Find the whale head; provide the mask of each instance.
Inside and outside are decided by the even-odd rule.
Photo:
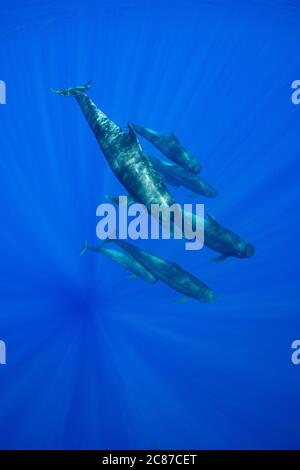
[[[205,196],[208,197],[213,198],[217,196],[218,194],[218,193],[212,186],[208,185],[205,188]]]
[[[214,303],[216,299],[216,295],[214,291],[210,289],[206,289],[208,290],[205,292],[204,298],[201,299],[208,303]]]
[[[238,258],[249,258],[253,256],[255,252],[255,249],[253,245],[243,240],[239,240],[236,244],[235,248],[235,252],[233,256],[237,257]]]

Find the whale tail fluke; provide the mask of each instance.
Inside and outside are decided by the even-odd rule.
[[[59,95],[66,96],[76,96],[76,95],[84,93],[91,87],[92,83],[91,80],[84,85],[82,86],[73,87],[62,89],[51,89],[52,92]]]
[[[104,248],[106,244],[112,242],[117,238],[116,235],[116,231],[114,231],[105,239],[98,245],[94,246],[89,246],[87,240],[84,241],[82,245],[81,250],[79,255],[81,256],[87,252],[88,250],[95,251],[99,251],[103,248]]]
[[[88,249],[88,243],[86,239],[82,245],[81,251],[80,252],[80,256],[84,254]]]

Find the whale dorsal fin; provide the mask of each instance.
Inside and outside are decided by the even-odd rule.
[[[128,126],[129,130],[129,133],[128,134],[131,140],[137,143],[139,143],[137,136],[133,127],[129,122]]]
[[[142,148],[138,138],[135,131],[133,127],[130,123],[128,123],[129,133],[128,132],[129,139],[132,145],[138,145],[138,146],[141,152],[142,150]]]
[[[179,140],[173,132],[171,132],[171,136],[179,145],[180,143],[180,141]]]

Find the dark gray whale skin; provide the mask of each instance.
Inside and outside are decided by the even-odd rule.
[[[124,186],[135,201],[144,204],[149,210],[152,203],[160,204],[169,206],[175,203],[174,199],[168,190],[161,176],[154,168],[150,160],[143,151],[131,126],[129,126],[129,133],[125,132],[99,109],[87,95],[86,92],[91,86],[91,81],[83,86],[76,87],[59,90],[52,90],[54,93],[65,96],[74,96],[78,103],[103,152],[106,159],[115,175]]]
[[[125,251],[135,258],[138,262],[143,264],[147,270],[151,272],[155,278],[159,279],[173,289],[181,293],[186,297],[190,297],[203,302],[211,303],[215,301],[215,295],[214,291],[196,277],[183,269],[175,263],[170,262],[158,256],[136,247],[126,241],[117,239],[113,240],[108,240],[108,242],[114,242]]]
[[[96,246],[88,246],[87,241],[83,245],[80,255],[84,254],[88,250],[95,251],[108,257],[123,267],[131,272],[136,276],[145,280],[150,283],[154,283],[157,282],[157,278],[153,274],[147,270],[143,264],[142,264],[127,252],[117,250],[113,248],[106,246],[103,244]]]
[[[140,135],[148,140],[160,151],[170,160],[184,168],[187,171],[197,174],[201,170],[201,166],[197,159],[186,149],[181,144],[177,137],[173,133],[169,136],[160,134],[152,129],[146,128],[136,124],[132,124],[133,129]]]
[[[155,157],[149,157],[152,163],[156,170],[160,172],[164,179],[166,183],[175,186],[183,186],[188,189],[195,193],[203,196],[212,198],[217,196],[217,191],[206,181],[200,176],[187,171],[179,165],[173,163],[169,163],[164,161],[159,158]]]

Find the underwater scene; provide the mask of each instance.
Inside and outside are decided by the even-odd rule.
[[[0,238],[0,449],[299,449],[300,323],[300,184],[300,57],[300,4],[295,0],[170,0],[30,1],[13,0],[0,5],[0,212],[2,216]]]

